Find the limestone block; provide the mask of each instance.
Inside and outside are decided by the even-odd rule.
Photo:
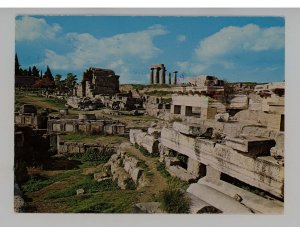
[[[136,142],[136,135],[142,132],[142,130],[140,129],[130,129],[129,136],[130,138],[130,142],[133,144],[137,143]]]
[[[248,107],[248,96],[246,95],[234,95],[229,101],[229,108],[234,109],[247,109]]]
[[[276,157],[281,156],[279,157],[284,157],[284,150],[280,148],[274,147],[272,147],[270,151],[271,155],[271,156]]]
[[[243,125],[239,123],[225,123],[224,126],[224,131],[223,131],[225,135],[232,137],[236,137],[240,135]]]
[[[230,147],[236,150],[243,152],[248,153],[254,156],[270,155],[270,149],[275,146],[275,141],[271,139],[267,138],[257,137],[246,135],[248,136],[242,135],[239,136],[239,137],[232,138],[234,137],[226,137],[225,140],[225,144]]]
[[[143,147],[151,154],[153,153],[154,154],[158,153],[158,147],[159,141],[153,137],[154,136],[148,135],[146,134],[142,139],[140,143],[138,143],[139,145]]]
[[[204,125],[196,124],[187,123],[179,122],[174,122],[173,125],[173,129],[183,134],[188,135],[196,136],[200,136],[207,132],[208,127],[202,126]]]
[[[209,165],[207,165],[206,168],[206,178],[210,180],[220,180],[221,174],[221,172],[214,168]]]
[[[82,188],[76,190],[76,195],[80,195],[85,193],[84,189]]]
[[[229,113],[220,113],[215,115],[215,120],[221,122],[228,122],[229,118]]]
[[[222,211],[221,211],[209,204],[192,194],[188,192],[186,192],[186,196],[190,199],[190,213],[194,214],[213,213],[222,213]]]
[[[237,195],[241,198],[242,203],[251,209],[255,211],[255,213],[270,214],[282,214],[283,212],[284,207],[283,202],[279,201],[275,199],[267,199],[263,197],[257,195],[249,191],[243,189],[221,180],[215,181],[211,181],[205,177],[204,178],[199,179],[198,184],[203,184],[215,189],[233,198]]]
[[[200,162],[191,158],[188,158],[187,169],[188,172],[196,176],[200,175],[199,174]]]
[[[197,183],[191,184],[187,190],[190,193],[209,204],[226,214],[226,213],[231,214],[252,214],[251,210],[231,197],[208,186]]]
[[[166,167],[166,169],[170,174],[171,176],[176,177],[184,181],[190,182],[188,183],[196,182],[197,178],[197,176],[193,175],[183,168],[179,166],[168,166],[170,167]]]
[[[132,179],[135,183],[136,184],[138,184],[138,181],[142,174],[143,174],[143,170],[140,168],[134,168],[131,174],[130,175]]]
[[[74,131],[74,127],[73,124],[66,124],[65,127],[65,131],[68,132],[73,132]]]
[[[138,132],[140,133],[136,133],[135,139],[135,143],[138,143],[136,144],[141,145],[142,142],[144,138],[147,134],[148,133],[142,132]]]

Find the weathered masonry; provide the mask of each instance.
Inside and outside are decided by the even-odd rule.
[[[74,91],[74,95],[76,96],[83,97],[95,97],[95,95],[104,94],[114,94],[119,92],[119,76],[115,74],[116,73],[112,70],[108,69],[96,68],[88,68],[84,73],[82,81],[79,85],[75,87]]]
[[[125,132],[125,125],[119,122],[110,120],[102,120],[96,119],[94,115],[80,115],[78,119],[68,119],[64,118],[60,119],[52,119],[48,120],[48,132],[56,133],[67,132],[78,132],[87,133],[108,134],[114,134],[123,135]]]
[[[196,125],[191,126],[183,125],[183,127],[174,127],[172,128],[163,128],[161,134],[161,142],[163,146],[186,156],[190,159],[204,165],[208,168],[213,169],[219,177],[223,173],[235,178],[250,185],[254,186],[270,193],[280,198],[283,198],[284,178],[284,168],[283,163],[279,162],[275,158],[271,156],[271,148],[277,146],[282,148],[283,134],[279,132],[273,132],[274,138],[261,137],[258,132],[263,133],[261,129],[257,128],[257,135],[251,135],[247,134],[248,130],[241,130],[241,135],[238,137],[228,135],[225,139],[225,144],[216,142],[210,139],[205,139],[202,137],[195,136],[194,132],[196,131],[190,128]]]

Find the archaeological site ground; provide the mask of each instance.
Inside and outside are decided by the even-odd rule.
[[[183,30],[175,36],[171,23],[183,29],[198,18],[145,18],[145,24],[132,23],[140,18],[120,17],[108,18],[100,17],[101,21],[97,26],[116,26],[118,33],[91,35],[81,18],[73,18],[83,29],[68,27],[68,17],[39,17],[21,16],[16,18],[16,28],[14,142],[14,212],[31,213],[160,213],[221,214],[284,214],[284,129],[285,115],[284,48],[284,20],[271,18],[219,18],[225,26],[215,28],[209,24],[197,30]],[[42,33],[32,30],[22,34],[28,25],[47,29]],[[38,64],[36,56],[44,56],[40,53],[35,53],[40,47],[45,53],[45,60]],[[203,18],[213,25],[218,18]],[[53,49],[52,45],[67,50],[60,52]],[[166,40],[158,41],[162,36],[167,36]],[[184,61],[185,54],[191,55]],[[134,28],[131,32],[126,26]],[[159,56],[165,54],[165,60]]]

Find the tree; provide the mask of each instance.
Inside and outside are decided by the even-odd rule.
[[[32,76],[37,77],[39,77],[39,71],[36,66],[33,66],[32,69]]]
[[[47,64],[47,68],[45,74],[45,75],[52,76],[52,73],[48,65]]]
[[[18,74],[16,75],[20,74],[20,66],[17,54],[16,52],[15,57],[15,74]]]
[[[29,65],[28,74],[30,76],[32,76],[32,70],[30,66]]]
[[[72,74],[74,73],[68,73],[66,79],[66,86],[71,90],[73,89],[75,85],[77,80],[77,76],[75,75]]]
[[[63,75],[58,74],[57,75],[56,74],[54,78],[55,84],[57,87],[60,83],[62,76]]]

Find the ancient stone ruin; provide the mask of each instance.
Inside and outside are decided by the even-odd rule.
[[[82,81],[79,85],[75,87],[74,91],[74,95],[76,96],[83,97],[95,97],[95,95],[104,94],[113,94],[119,92],[119,76],[115,75],[114,71],[110,70],[111,69],[93,68],[89,68],[84,72]]]

